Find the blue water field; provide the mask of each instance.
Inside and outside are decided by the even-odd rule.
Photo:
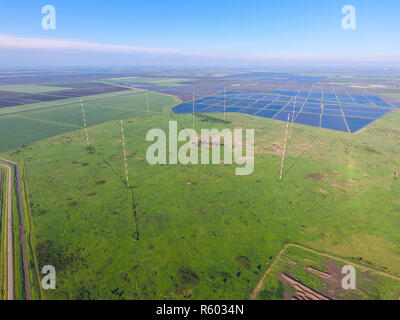
[[[331,129],[341,131],[348,132],[348,130],[345,122],[342,116],[327,116],[323,115],[321,119],[321,128]]]
[[[400,102],[389,104],[381,98],[376,96],[351,93],[320,92],[317,86],[312,91],[290,90],[276,90],[267,94],[232,91],[227,93],[221,92],[214,96],[203,97],[195,100],[195,113],[239,113],[282,121],[293,121],[299,124],[352,133],[357,132],[387,114],[400,107]],[[178,114],[191,114],[193,110],[193,101],[188,101],[174,107],[173,111]]]

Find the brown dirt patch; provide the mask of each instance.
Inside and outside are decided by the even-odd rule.
[[[283,150],[281,149],[283,149],[280,142],[273,142],[271,146],[271,147],[274,151],[276,153],[280,155],[282,155]]]
[[[297,144],[299,145],[295,145],[295,147],[297,150],[304,151],[309,151],[313,153],[316,153],[315,150],[312,149],[312,145],[306,144]]]
[[[321,294],[309,287],[283,273],[280,273],[279,276],[282,280],[285,283],[293,287],[296,291],[295,295],[290,297],[289,299],[292,300],[330,300],[329,298]],[[284,294],[284,298],[288,298],[289,296],[288,294]]]
[[[265,143],[261,144],[261,143],[256,144],[255,149],[255,153],[259,154],[263,153],[264,154],[268,154],[282,156],[283,152],[283,147],[281,146],[281,142],[275,142],[270,145],[269,143]]]
[[[341,283],[344,276],[341,272],[341,271],[340,267],[335,264],[334,262],[325,260],[323,262],[326,267],[327,268],[330,275],[330,277],[324,280],[328,284],[327,288],[327,291],[329,295],[335,297],[339,297],[343,295],[343,289]]]
[[[316,180],[321,180],[322,178],[321,174],[317,173],[311,173],[307,175],[308,178]]]
[[[326,272],[324,272],[318,269],[311,266],[310,266],[306,267],[306,269],[307,271],[312,273],[322,278],[326,279],[331,277],[331,274],[330,274]]]

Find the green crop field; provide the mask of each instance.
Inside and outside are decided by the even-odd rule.
[[[112,83],[138,84],[147,84],[152,85],[169,87],[178,86],[182,85],[185,82],[189,80],[187,79],[174,78],[170,78],[138,77],[125,77],[121,78],[117,78],[107,79],[103,80],[103,82]]]
[[[24,146],[1,155],[19,162],[25,169],[33,224],[32,239],[40,268],[46,264],[55,265],[57,272],[57,289],[44,291],[44,298],[105,299],[248,299],[272,261],[286,244],[296,243],[352,261],[356,259],[374,269],[400,276],[399,194],[400,185],[394,174],[400,167],[399,123],[400,111],[393,112],[356,135],[295,124],[292,138],[289,143],[283,182],[278,182],[286,123],[238,114],[228,114],[228,123],[224,124],[221,115],[196,116],[195,128],[255,128],[255,172],[248,176],[235,176],[236,165],[148,165],[145,153],[151,142],[146,142],[146,133],[153,128],[168,130],[169,120],[177,120],[180,128],[192,128],[191,115],[175,115],[167,110],[177,103],[173,96],[151,93],[151,119],[147,119],[144,93],[107,95],[107,99],[87,99],[85,105],[89,127],[90,148],[86,144],[79,103],[73,101],[58,107],[33,106],[29,112],[1,115],[5,125],[12,120],[5,131],[1,125],[0,137],[13,131],[13,143],[2,143],[2,151],[24,143]],[[124,118],[130,189],[124,186],[124,168],[119,117]],[[62,133],[64,134],[32,145],[28,143]],[[132,211],[132,193],[136,208],[136,216]],[[382,289],[383,298],[391,290]]]
[[[9,91],[21,93],[29,93],[33,94],[38,93],[46,93],[58,91],[63,90],[72,90],[71,88],[63,87],[42,86],[38,85],[1,85],[0,87],[0,91]]]
[[[6,108],[0,109],[0,152],[48,138],[67,132],[76,130],[83,127],[82,111],[80,99],[70,99]],[[146,108],[146,93],[139,91],[133,90],[128,92],[97,95],[85,98],[84,102],[85,112],[87,116],[88,125],[90,126],[114,119],[130,117],[144,117],[147,115]],[[177,101],[171,96],[163,95],[153,92],[149,92],[149,103],[151,103],[151,113],[163,113],[164,109],[170,106],[176,105]]]

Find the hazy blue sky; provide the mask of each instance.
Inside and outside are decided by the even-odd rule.
[[[31,65],[80,65],[84,64],[99,65],[167,65],[189,64],[198,65],[210,64],[243,65],[282,64],[325,64],[358,65],[363,64],[400,65],[400,0],[288,0],[236,1],[232,0],[170,1],[138,1],[56,0],[42,1],[28,0],[0,1],[0,66]],[[344,5],[353,5],[356,9],[356,30],[345,30],[340,26],[343,15],[341,11]],[[41,24],[43,16],[41,8],[49,4],[56,8],[56,30],[43,30]]]

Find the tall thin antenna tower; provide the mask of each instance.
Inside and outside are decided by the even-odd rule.
[[[226,122],[226,86],[224,89],[224,122]]]
[[[127,163],[126,149],[125,145],[125,141],[124,130],[122,118],[120,119],[121,127],[121,131],[122,143],[123,149],[124,163],[125,167],[126,181],[127,188],[129,188],[128,168]]]
[[[195,123],[195,117],[194,119],[195,115],[195,92],[193,88],[193,95],[192,99],[193,105],[192,117],[193,125],[193,129],[194,131]]]
[[[296,94],[294,101],[293,110],[292,114],[291,125],[289,137],[291,140],[292,136],[293,126],[294,122],[294,118],[296,105],[297,100],[297,96]]]
[[[324,84],[322,81],[321,86],[321,104],[323,102],[324,98]]]
[[[284,147],[282,157],[281,168],[280,172],[280,176],[279,180],[281,181],[282,180],[284,165],[284,161],[286,152],[286,148],[287,142],[288,132],[290,117],[290,113],[288,113],[287,123],[285,136],[284,143]]]
[[[148,120],[150,119],[150,115],[149,104],[149,99],[148,88],[146,91],[147,108],[147,114]]]
[[[88,146],[90,145],[89,141],[88,132],[87,126],[85,113],[83,101],[83,98],[81,98],[81,106],[83,119],[85,132],[86,136],[86,141]]]

